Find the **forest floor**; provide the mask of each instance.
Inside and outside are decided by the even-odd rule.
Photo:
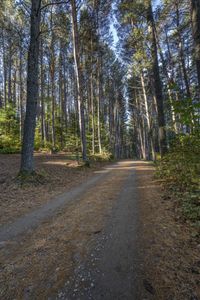
[[[96,165],[91,168],[82,168],[76,167],[76,163],[67,160],[65,155],[36,155],[36,166],[42,168],[47,180],[42,185],[34,186],[19,187],[14,179],[17,173],[19,162],[19,156],[2,155],[0,159],[1,167],[0,184],[1,194],[0,202],[2,209],[0,213],[1,222],[0,231],[0,299],[8,300],[13,299],[74,299],[139,300],[147,299],[168,300],[195,300],[200,299],[200,260],[199,256],[200,246],[197,240],[191,237],[191,227],[176,216],[172,199],[163,196],[164,192],[162,188],[154,178],[154,166],[146,162],[132,161],[123,161],[113,164]],[[16,223],[19,230],[15,233]],[[27,227],[20,226],[24,223]]]
[[[93,174],[93,172],[102,167],[106,163],[100,163],[98,162],[92,163],[90,168],[78,166],[77,161],[69,159],[66,154],[47,154],[35,153],[35,164],[36,170],[41,174],[42,183],[35,185],[31,183],[21,187],[16,178],[18,174],[20,166],[20,155],[10,155],[0,154],[0,226],[9,222],[11,223],[17,218],[31,211],[40,207],[44,204],[50,201],[53,197],[82,183]]]

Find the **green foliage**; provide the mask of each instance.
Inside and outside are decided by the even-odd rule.
[[[163,179],[168,189],[174,192],[173,193],[177,195],[179,199],[182,206],[182,210],[185,217],[193,221],[200,221],[200,138],[199,133],[195,135],[182,135],[177,137],[173,143],[168,154],[158,163],[157,172],[158,176]]]
[[[169,184],[176,185],[179,190],[185,191],[197,188],[199,183],[200,165],[200,140],[198,134],[197,136],[181,135],[173,142],[169,153],[162,159],[158,169],[161,177],[165,178]]]
[[[35,150],[39,150],[41,147],[42,146],[41,141],[41,135],[39,127],[37,125],[35,133],[34,148]]]
[[[5,108],[1,108],[0,111],[0,153],[15,153],[20,151],[20,147],[21,147],[20,143],[19,130],[19,120],[16,115],[15,107],[11,106],[13,105],[9,105]]]
[[[194,127],[195,125],[197,128],[198,124],[199,116],[198,111],[200,108],[200,103],[192,101],[191,99],[185,98],[186,99],[177,100],[173,101],[172,105],[173,103],[174,112],[179,115],[179,121],[181,124]]]
[[[95,153],[97,154],[90,155],[90,159],[94,161],[109,161],[113,160],[113,155],[109,152],[106,150],[104,148],[101,154],[99,153]]]
[[[191,193],[187,193],[189,194],[185,194],[185,195],[182,205],[183,212],[186,217],[192,221],[196,222],[197,220],[200,221],[200,205],[199,198],[200,194],[198,192],[197,194]]]

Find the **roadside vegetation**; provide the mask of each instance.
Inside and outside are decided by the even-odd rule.
[[[19,178],[23,180],[35,179],[40,182],[40,173],[36,174],[34,159],[34,152],[46,153],[50,154],[65,153],[67,160],[70,156],[81,166],[90,166],[93,161],[107,161],[124,158],[136,158],[144,160],[158,160],[158,174],[165,184],[167,191],[173,194],[178,201],[184,217],[197,225],[199,221],[199,194],[200,80],[200,9],[198,0],[163,0],[156,3],[150,0],[140,1],[121,0],[109,1],[105,0],[97,1],[84,0],[56,1],[45,0],[19,1],[0,1],[0,59],[2,67],[0,71],[0,154],[20,153]]]
[[[173,142],[168,154],[161,160],[157,164],[157,174],[158,178],[162,179],[165,187],[166,194],[172,198],[172,201],[176,201],[179,206],[179,211],[186,220],[190,220],[196,228],[200,231],[200,141],[199,134],[194,135],[190,135],[186,136],[182,135],[176,138]]]

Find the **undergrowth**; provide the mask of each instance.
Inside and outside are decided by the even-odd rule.
[[[101,161],[99,162],[103,161],[101,162],[106,161],[112,161],[114,159],[112,154],[109,151],[103,150],[102,153],[98,153],[92,154],[90,155],[90,159],[93,161]]]
[[[157,163],[157,177],[163,180],[167,192],[171,193],[178,201],[180,205],[182,213],[185,219],[192,221],[194,225],[200,229],[200,140],[199,135],[181,135],[176,138],[173,142],[169,152],[164,158]]]

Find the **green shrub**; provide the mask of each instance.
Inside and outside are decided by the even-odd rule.
[[[178,195],[179,200],[181,204],[183,213],[185,217],[193,221],[200,221],[200,141],[199,134],[195,135],[183,135],[179,136],[174,140],[172,144],[169,152],[163,159],[158,162],[157,169],[157,176],[165,181],[164,183],[168,189]]]
[[[103,150],[101,154],[100,153],[92,154],[90,155],[90,159],[94,161],[109,161],[113,160],[113,155],[109,152],[104,149]]]
[[[19,123],[19,119],[16,114],[15,109],[16,108],[11,105],[9,105],[5,108],[1,108],[0,111],[0,153],[17,153],[19,152],[21,147],[20,142],[19,132],[20,130]]]
[[[169,184],[175,187],[179,190],[183,191],[199,189],[200,161],[200,141],[199,136],[191,136],[179,136],[173,143],[169,152],[158,164],[158,173],[160,177],[165,179]]]

